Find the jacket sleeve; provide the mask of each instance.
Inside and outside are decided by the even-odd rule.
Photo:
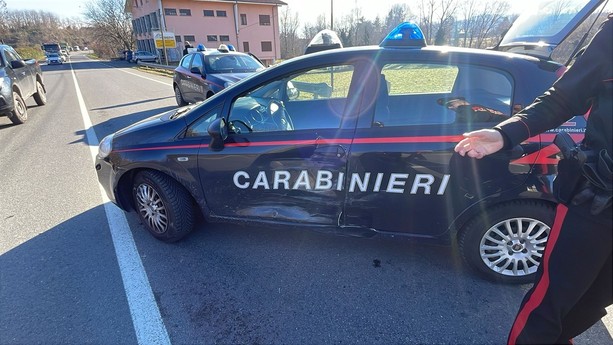
[[[533,136],[541,133],[549,129],[557,127],[574,116],[584,114],[589,110],[592,98],[596,96],[599,90],[602,78],[608,69],[606,64],[611,64],[611,56],[606,54],[612,50],[602,48],[611,46],[613,25],[613,18],[611,14],[593,38],[582,55],[578,57],[574,63],[545,93],[540,96],[530,105],[507,120],[494,127],[503,134],[505,141],[505,147],[510,148]]]

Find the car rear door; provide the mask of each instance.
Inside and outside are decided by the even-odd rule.
[[[218,152],[203,152],[199,159],[200,176],[206,200],[212,214],[221,217],[307,224],[317,226],[336,227],[342,212],[345,191],[343,183],[347,165],[348,151],[355,127],[356,117],[346,115],[355,111],[356,100],[360,97],[354,90],[358,68],[352,64],[336,64],[332,63],[281,76],[261,83],[231,100],[227,116],[230,133],[222,150]]]
[[[487,103],[489,107],[497,106],[497,110],[510,116],[513,79],[503,71],[476,65],[452,63],[452,56],[446,54],[437,58],[412,61],[408,58],[400,59],[382,59],[367,83],[372,86],[364,95],[373,95],[369,109],[359,121],[350,151],[347,175],[347,193],[344,222],[345,226],[368,227],[382,232],[410,234],[421,237],[436,237],[445,233],[456,217],[469,207],[490,196],[521,186],[527,176],[511,171],[509,164],[510,156],[489,157],[478,161],[462,157],[454,153],[453,148],[466,131],[492,127],[495,123],[478,119],[463,119],[455,112],[439,104],[438,99],[449,96],[463,85],[467,87],[462,96],[474,102]],[[477,91],[478,85],[486,85],[489,79],[502,84],[497,87],[499,94],[484,95]]]

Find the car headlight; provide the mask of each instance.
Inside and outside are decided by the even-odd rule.
[[[115,134],[110,134],[102,139],[99,145],[98,150],[98,156],[101,158],[106,158],[112,151],[112,143],[114,135]]]

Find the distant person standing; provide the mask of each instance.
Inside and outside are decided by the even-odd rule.
[[[185,55],[189,53],[188,49],[193,47],[190,43],[189,41],[185,41],[184,49],[183,51],[183,55]]]

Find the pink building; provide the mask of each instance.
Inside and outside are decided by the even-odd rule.
[[[200,43],[209,48],[217,48],[220,44],[233,45],[237,51],[252,53],[267,65],[274,63],[280,56],[279,24],[278,7],[287,4],[278,0],[212,0],[208,1],[194,0],[126,0],[125,7],[126,12],[131,12],[133,19],[133,26],[136,37],[138,50],[156,51],[153,33],[162,31],[174,33],[177,48],[166,49],[169,61],[179,61],[187,41],[195,48]],[[163,49],[158,49],[159,54],[163,54]]]

